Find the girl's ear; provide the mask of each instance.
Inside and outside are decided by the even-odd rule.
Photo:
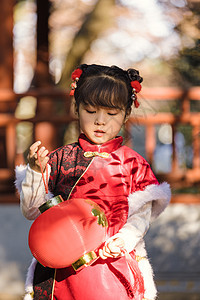
[[[128,120],[129,118],[131,113],[131,109],[129,109],[126,113],[124,121],[124,125]]]
[[[129,114],[127,117],[127,114],[124,120],[124,124],[127,122],[130,116]]]
[[[78,115],[78,107],[75,102],[74,107],[74,111],[75,115]]]

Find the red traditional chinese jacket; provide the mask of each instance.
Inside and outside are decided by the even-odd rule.
[[[144,280],[144,296],[136,287],[135,283],[136,279],[130,269],[124,256],[117,259],[98,260],[92,265],[76,273],[71,267],[55,270],[43,267],[33,260],[27,280],[26,287],[27,294],[34,291],[34,299],[75,300],[91,300],[95,299],[116,300],[134,299],[141,300],[143,298],[155,300],[156,294],[151,267],[147,259],[143,238],[149,227],[149,223],[161,213],[167,205],[170,199],[170,189],[167,183],[159,184],[146,160],[134,151],[122,144],[122,137],[118,137],[101,145],[92,144],[82,133],[77,143],[64,146],[50,153],[49,168],[49,188],[50,194],[62,196],[65,201],[71,198],[79,198],[90,199],[97,203],[104,211],[109,223],[107,235],[111,239],[119,236],[124,239],[126,250],[136,257],[140,271]],[[23,214],[30,219],[35,219],[39,214],[38,207],[45,202],[45,193],[40,174],[27,167],[22,169],[18,168],[16,185],[21,193],[21,206]]]

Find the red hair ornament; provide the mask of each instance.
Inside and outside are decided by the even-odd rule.
[[[71,84],[71,87],[70,96],[73,96],[76,88],[77,87],[77,83],[83,71],[82,70],[78,68],[79,69],[74,70],[72,73],[71,77],[74,82]]]
[[[138,93],[141,91],[141,87],[142,88],[140,83],[138,82],[140,81],[138,81],[134,80],[136,81],[131,81],[131,85],[135,92]]]
[[[142,87],[141,86],[140,82],[136,80],[135,81],[131,81],[131,85],[133,89],[133,93],[131,97],[134,102],[135,107],[138,108],[140,104],[139,103],[137,99],[137,97],[136,93],[139,93],[140,92]]]
[[[74,70],[72,73],[71,77],[74,82],[75,80],[78,81],[83,71],[82,70],[78,68],[79,69]]]

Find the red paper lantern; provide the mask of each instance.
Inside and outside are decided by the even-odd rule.
[[[62,201],[61,195],[51,199],[39,208],[42,213],[33,223],[29,232],[29,247],[34,257],[45,267],[58,268],[63,268],[72,265],[75,270],[79,270],[83,267],[91,263],[98,258],[94,251],[106,240],[106,234],[107,220],[104,213],[99,206],[90,200],[84,199],[73,199],[57,204],[57,200]],[[51,208],[47,205],[51,203]],[[53,206],[55,201],[57,205]]]

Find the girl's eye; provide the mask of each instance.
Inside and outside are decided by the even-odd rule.
[[[117,113],[108,113],[108,115],[113,116],[117,115]]]
[[[113,110],[109,110],[107,111],[108,115],[114,116],[118,114],[119,112],[119,110],[115,109],[111,109]]]
[[[86,110],[89,114],[93,114],[97,112],[95,111],[86,109]]]

